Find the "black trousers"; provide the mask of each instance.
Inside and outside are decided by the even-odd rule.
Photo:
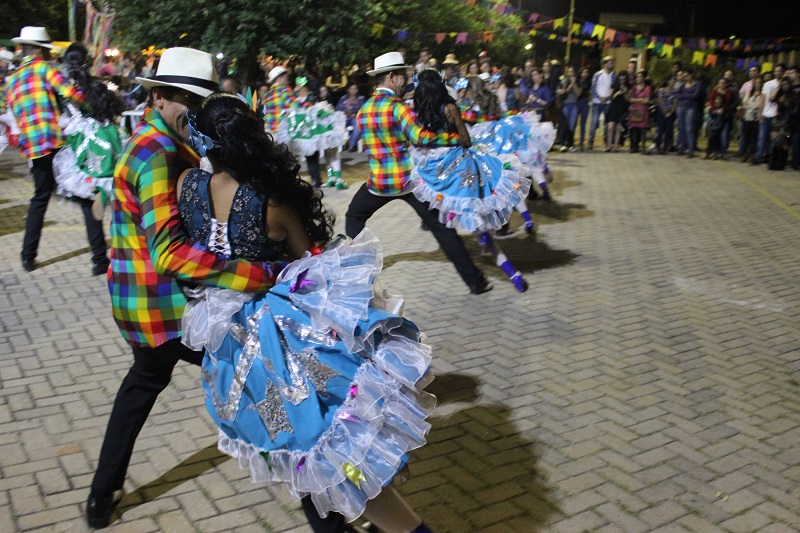
[[[312,184],[316,186],[321,186],[322,182],[321,180],[320,169],[319,153],[317,152],[312,155],[306,157],[306,162],[308,171],[312,181]]]
[[[439,211],[429,209],[429,203],[420,201],[411,193],[400,196],[380,196],[372,194],[364,183],[353,197],[346,213],[345,231],[348,237],[354,238],[363,230],[368,219],[383,206],[394,200],[402,200],[412,207],[423,222],[428,226],[447,257],[451,261],[464,282],[469,286],[477,285],[483,278],[483,274],[473,262],[463,242],[455,230],[447,227],[439,221]]]
[[[56,188],[52,165],[53,159],[58,149],[45,156],[32,160],[32,168],[31,172],[34,180],[35,190],[30,202],[26,220],[26,225],[21,254],[21,260],[34,260],[37,254],[46,211],[51,197]],[[92,200],[76,198],[74,200],[80,205],[83,215],[87,231],[87,237],[91,250],[93,263],[98,264],[107,262],[105,237],[103,227],[103,222],[95,220],[91,213]]]
[[[202,363],[203,352],[194,352],[181,343],[181,339],[175,339],[155,348],[143,347],[133,347],[134,363],[120,386],[112,409],[100,455],[99,463],[91,487],[91,494],[100,497],[110,496],[116,490],[122,489],[135,442],[158,396],[169,384],[175,366],[181,360],[198,366]],[[309,496],[303,499],[303,507],[313,531],[320,533],[340,533],[344,531],[344,516],[332,512],[325,520],[319,516]]]

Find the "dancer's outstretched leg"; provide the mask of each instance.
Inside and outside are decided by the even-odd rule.
[[[487,248],[495,257],[496,264],[507,274],[515,288],[520,292],[525,292],[528,288],[528,284],[521,274],[511,263],[500,247],[494,241],[489,233],[486,232],[481,235],[481,244]]]
[[[530,213],[527,206],[525,199],[522,199],[515,208],[521,215],[525,223],[525,229],[526,233],[531,234],[535,234],[535,226]]]
[[[324,151],[325,157],[328,168],[328,182],[326,183],[326,187],[335,187],[340,190],[347,189],[348,187],[341,178],[341,161],[337,148],[331,148]]]

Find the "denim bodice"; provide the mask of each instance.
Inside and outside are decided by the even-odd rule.
[[[227,224],[227,235],[231,251],[230,259],[244,259],[252,261],[267,261],[276,260],[287,252],[287,241],[275,241],[267,237],[265,233],[266,200],[258,195],[252,188],[246,185],[240,185],[234,196]],[[200,169],[193,169],[185,178],[179,200],[179,206],[183,223],[189,236],[192,241],[208,246],[212,228],[212,216],[209,185],[211,174]]]

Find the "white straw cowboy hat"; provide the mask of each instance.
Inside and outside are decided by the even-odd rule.
[[[454,53],[449,53],[451,54],[447,54],[445,59],[442,63],[442,65],[458,65],[459,63]]]
[[[135,81],[147,89],[155,87],[171,87],[181,89],[200,96],[205,97],[219,90],[219,83],[212,54],[189,48],[176,47],[165,50],[161,56],[156,74],[153,78],[147,78],[137,77]]]
[[[394,70],[405,69],[411,68],[407,65],[406,65],[402,55],[398,52],[390,52],[374,58],[374,69],[366,72],[371,76]]]
[[[20,36],[10,40],[15,44],[28,45],[51,49],[57,48],[51,44],[51,40],[45,27],[28,26],[21,28]]]
[[[280,76],[289,71],[285,67],[281,66],[276,66],[270,70],[267,81],[271,84]]]

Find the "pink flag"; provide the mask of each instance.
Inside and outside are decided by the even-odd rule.
[[[467,42],[467,33],[465,32],[460,32],[456,37],[455,44],[466,44]]]

